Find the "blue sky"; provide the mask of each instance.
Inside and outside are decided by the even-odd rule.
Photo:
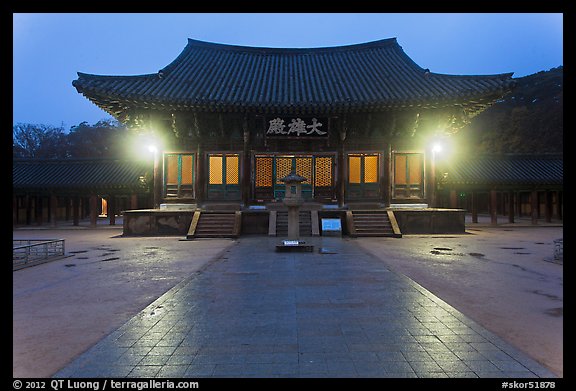
[[[354,44],[395,37],[408,55],[419,65],[436,73],[457,74],[492,74],[514,72],[514,77],[520,77],[563,65],[563,15],[550,13],[493,13],[397,14],[375,13],[323,13],[181,14],[156,13],[122,14],[25,13],[13,15],[13,123],[31,123],[70,127],[85,121],[91,124],[111,117],[75,91],[72,82],[80,72],[108,75],[136,75],[156,72],[174,60],[186,46],[188,38],[235,45],[271,47],[321,47]]]

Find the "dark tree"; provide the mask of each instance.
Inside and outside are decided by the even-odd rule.
[[[73,158],[121,158],[125,155],[124,150],[127,147],[125,142],[128,135],[127,129],[116,121],[110,120],[102,120],[93,125],[89,125],[86,121],[80,124],[71,128],[68,137],[69,156]]]
[[[13,126],[13,158],[67,158],[67,136],[62,127],[56,128],[48,125],[36,124],[29,124],[19,123]]]

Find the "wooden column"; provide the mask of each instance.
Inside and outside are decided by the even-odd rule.
[[[73,223],[74,227],[79,225],[80,215],[80,199],[78,195],[74,195],[72,198],[72,205]]]
[[[116,198],[114,195],[110,195],[108,201],[108,206],[107,210],[109,219],[109,224],[111,225],[115,225],[116,203]]]
[[[552,218],[552,192],[546,189],[545,194],[545,221],[549,223],[551,222]]]
[[[491,224],[493,225],[497,225],[497,192],[495,189],[491,189],[493,190],[490,190],[490,206]]]
[[[98,212],[98,196],[94,194],[92,194],[89,199],[90,209],[90,225],[92,228],[96,228],[97,224]]]
[[[508,194],[508,219],[509,223],[514,223],[514,210],[515,212],[514,203],[514,191],[509,191]]]
[[[56,195],[52,193],[50,196],[50,222],[52,227],[56,227],[57,225],[57,215],[58,203],[58,199]]]
[[[450,193],[449,206],[451,208],[458,208],[457,195],[456,189],[450,189]]]
[[[70,197],[66,196],[65,199],[65,221],[67,221],[70,219],[71,201]]]
[[[200,142],[198,142],[197,151],[196,166],[197,172],[195,184],[195,194],[197,205],[200,205],[205,199],[205,192],[204,192],[206,180],[205,181],[206,176],[205,169],[206,164],[205,163],[204,148],[202,147]]]
[[[557,215],[559,220],[563,220],[563,191],[558,191],[557,194]]]
[[[341,209],[345,203],[345,176],[344,172],[345,160],[345,142],[347,135],[347,129],[346,118],[344,118],[339,134],[339,151],[337,161],[337,184],[336,182],[337,190],[338,205]]]
[[[132,193],[130,197],[130,209],[137,209],[138,207],[138,194],[134,193]]]
[[[154,153],[153,174],[153,209],[159,209],[162,196],[162,177],[160,171],[160,161],[161,151],[155,149]]]
[[[530,197],[531,205],[531,222],[534,226],[535,225],[537,224],[538,212],[538,194],[537,190],[533,190],[531,193]]]
[[[42,196],[38,195],[35,198],[35,221],[37,225],[42,225],[43,221],[43,207]]]
[[[477,192],[473,191],[469,194],[471,194],[471,209],[472,219],[472,223],[478,223],[478,199]]]
[[[244,205],[248,205],[251,197],[251,178],[252,162],[250,154],[250,134],[248,126],[247,117],[244,117],[243,122],[243,159],[241,160],[242,168],[240,181],[241,185],[241,193],[242,201]]]
[[[18,200],[17,196],[13,194],[13,227],[15,227],[18,223]]]
[[[32,197],[26,193],[24,202],[25,206],[25,214],[26,214],[25,218],[25,222],[26,226],[31,224],[32,210]]]

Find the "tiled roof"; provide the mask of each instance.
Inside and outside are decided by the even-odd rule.
[[[104,76],[82,73],[72,82],[77,91],[117,118],[131,108],[186,110],[283,112],[336,112],[378,110],[417,107],[430,108],[462,105],[473,115],[498,99],[513,88],[512,73],[476,76],[450,75],[434,73],[420,67],[407,56],[394,38],[360,44],[320,48],[267,48],[238,46],[212,43],[189,39],[186,47],[173,62],[156,73],[136,76]]]
[[[26,160],[13,160],[13,189],[41,190],[52,189],[76,191],[80,189],[95,191],[106,191],[124,189],[145,190],[141,179],[146,173],[151,171],[151,163],[143,161],[126,161],[103,159],[58,160],[26,159]]]
[[[507,156],[486,156],[456,161],[447,167],[448,176],[441,183],[448,185],[477,185],[490,186],[513,185],[550,186],[563,186],[563,158],[559,156],[519,156],[509,155]]]

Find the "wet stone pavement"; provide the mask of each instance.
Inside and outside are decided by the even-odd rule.
[[[556,378],[554,374],[521,352],[468,318],[405,276],[391,272],[383,263],[363,250],[350,239],[330,238],[306,238],[307,243],[315,246],[313,253],[276,253],[275,247],[281,239],[264,237],[243,237],[225,253],[160,297],[140,313],[55,374],[54,377],[191,377],[391,377],[398,378],[425,377]]]

